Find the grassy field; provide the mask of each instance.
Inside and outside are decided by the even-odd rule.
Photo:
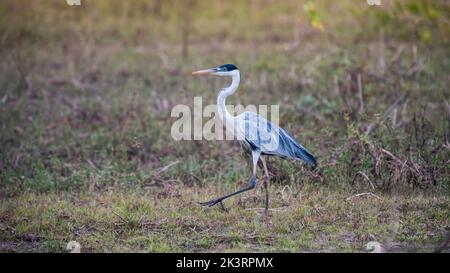
[[[440,246],[447,253],[450,249],[443,245],[450,231],[450,92],[448,88],[450,81],[450,5],[444,1],[409,0],[403,1],[382,1],[381,7],[371,7],[363,1],[307,1],[234,1],[83,1],[80,7],[68,7],[64,1],[4,1],[0,2],[0,252],[65,252],[68,241],[77,240],[85,252],[367,252],[366,243],[378,241],[386,252],[431,252]],[[224,79],[192,78],[191,71],[234,62],[241,70],[241,87],[228,104],[280,104],[280,124],[317,157],[320,166],[312,172],[304,163],[269,158],[271,208],[266,218],[263,213],[264,202],[263,186],[226,201],[227,213],[218,207],[204,208],[196,204],[243,187],[251,173],[248,155],[234,141],[174,141],[170,134],[172,124],[171,109],[178,104],[193,106],[195,96],[203,96],[203,105],[215,103],[218,90],[228,82]]]

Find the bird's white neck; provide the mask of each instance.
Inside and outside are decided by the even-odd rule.
[[[234,73],[230,76],[232,77],[232,81],[231,85],[221,90],[217,98],[217,101],[218,115],[221,121],[225,126],[232,121],[233,121],[234,117],[230,114],[226,108],[226,98],[231,95],[235,93],[239,85],[240,81],[240,74],[239,70],[235,70],[233,71]]]

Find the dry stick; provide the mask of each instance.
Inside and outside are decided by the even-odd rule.
[[[352,184],[354,184],[354,182],[357,176],[360,175],[369,183],[373,190],[375,190],[375,187],[368,177],[364,172],[360,171],[354,176],[354,177],[352,181]]]
[[[398,58],[399,60],[403,52],[405,47],[403,46],[405,45],[400,45],[397,49],[390,61],[390,66],[389,64],[390,68],[395,62],[397,62]]]
[[[382,150],[381,148],[382,152],[388,155],[395,160],[400,164],[402,165],[404,164],[399,158],[395,156],[390,152],[382,148]]]
[[[184,172],[190,175],[194,178],[199,182],[203,181],[196,175],[190,172]]]
[[[267,210],[272,211],[280,211],[284,210],[290,206],[284,206],[282,207],[274,208],[270,208]],[[265,208],[259,208],[255,207],[257,208],[247,208],[243,210],[265,210]]]
[[[161,174],[174,165],[178,164],[179,163],[178,159],[177,161],[175,161],[171,163],[157,171],[154,175],[154,177],[159,177],[160,175]]]
[[[405,100],[405,96],[401,96],[403,97],[398,98],[385,112],[383,115],[383,120],[384,122],[387,118],[393,111],[395,109],[402,104]],[[373,122],[368,126],[365,134],[368,135],[378,126],[378,122]]]
[[[89,159],[86,160],[86,161],[96,172],[100,172],[99,168]]]
[[[392,121],[392,127],[395,128],[396,128],[397,122],[397,114],[398,110],[397,112],[398,109],[397,108],[393,110]]]
[[[22,158],[22,154],[20,153],[18,153],[15,157],[15,159],[13,165],[14,168],[18,168],[17,167],[19,163],[21,158]]]
[[[449,149],[450,149],[450,144],[447,140],[445,144],[443,144],[443,146],[444,148]]]
[[[128,223],[128,222],[125,218],[115,211],[112,212],[121,219],[124,223]]]
[[[291,187],[290,187],[286,185],[284,188],[283,186],[283,188],[280,192],[283,200],[284,198],[284,193],[286,189],[290,189],[289,190],[291,194],[291,196],[293,195],[293,191],[292,191]]]
[[[356,197],[364,196],[365,195],[372,196],[380,200],[382,199],[378,196],[372,193],[368,192],[369,193],[361,193],[351,196],[347,198],[346,199],[347,202],[352,199]]]

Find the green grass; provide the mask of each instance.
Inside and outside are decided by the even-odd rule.
[[[75,240],[80,243],[84,252],[216,252],[245,251],[266,252],[345,252],[349,251],[366,252],[365,244],[370,241],[378,241],[391,251],[432,251],[432,246],[441,241],[448,222],[448,199],[419,196],[412,198],[397,197],[394,201],[389,195],[353,197],[344,191],[331,193],[318,188],[312,188],[295,197],[285,191],[282,195],[278,187],[272,187],[272,207],[267,218],[263,212],[262,189],[226,202],[230,212],[222,212],[219,208],[205,209],[198,205],[197,201],[222,192],[174,186],[171,190],[161,188],[142,192],[123,192],[114,190],[79,194],[55,193],[41,195],[33,193],[24,194],[16,198],[4,200],[1,205],[2,251],[49,251],[64,252],[68,241]]]
[[[317,15],[324,27],[324,32],[312,27],[303,9],[303,2],[290,1],[282,2],[194,1],[190,9],[165,1],[114,2],[85,0],[79,8],[65,6],[63,1],[18,4],[14,1],[1,1],[0,13],[0,251],[64,252],[68,241],[77,240],[86,252],[227,252],[270,251],[309,252],[363,252],[368,241],[380,241],[388,251],[432,251],[447,235],[449,227],[449,127],[450,123],[448,81],[449,70],[448,19],[441,13],[449,8],[444,1],[401,1],[393,7],[376,8],[352,1],[316,1]],[[219,208],[203,209],[197,203],[243,187],[250,175],[249,158],[236,143],[227,141],[174,141],[170,135],[172,106],[183,103],[192,106],[194,96],[203,96],[203,105],[215,103],[217,92],[226,80],[191,78],[190,71],[230,62],[236,64],[242,72],[241,88],[226,102],[240,104],[279,104],[281,125],[318,158],[319,167],[313,172],[303,164],[272,158],[268,161],[271,178],[271,210],[268,218],[262,217],[263,193],[261,188],[226,201],[229,213],[220,212]],[[183,26],[188,22],[188,56],[182,54]],[[363,107],[359,97],[358,77],[362,79]],[[382,116],[397,99],[400,104],[388,115]],[[361,192],[375,194],[354,197]]]

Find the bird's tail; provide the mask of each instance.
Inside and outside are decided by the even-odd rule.
[[[295,152],[296,158],[299,159],[303,160],[309,164],[314,168],[316,168],[317,164],[317,161],[313,155],[307,150],[302,146],[296,143],[296,147]]]
[[[284,150],[287,150],[288,157],[294,158],[295,159],[302,160],[311,165],[313,169],[317,166],[317,161],[313,155],[305,148],[301,145],[295,141],[295,139],[290,136],[287,132],[282,129],[280,129],[280,136],[281,134],[280,140],[282,141]]]

